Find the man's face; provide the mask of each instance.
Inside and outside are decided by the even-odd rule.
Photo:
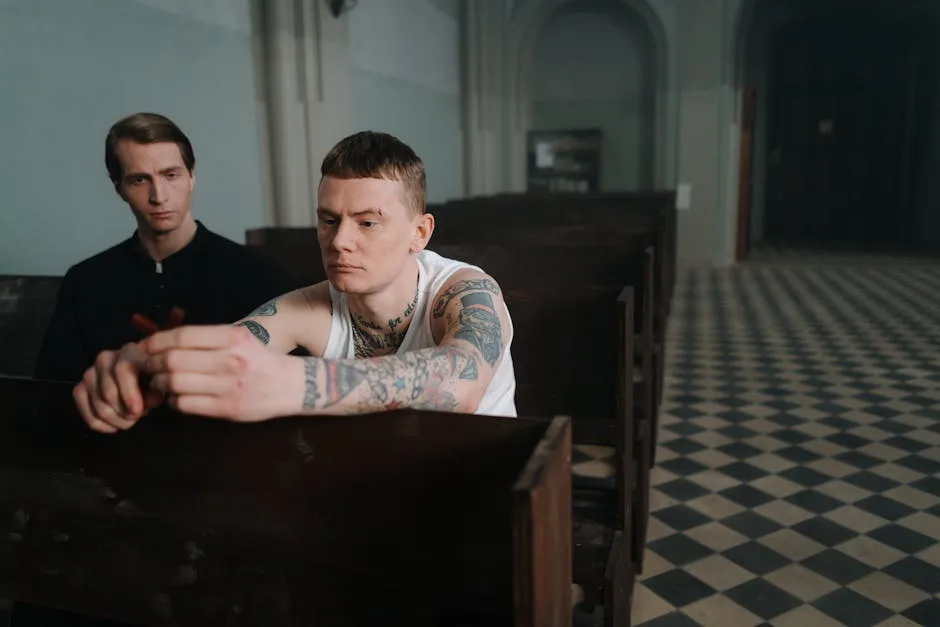
[[[122,166],[123,176],[117,187],[119,194],[130,206],[140,228],[156,235],[168,234],[180,227],[190,214],[190,201],[195,178],[186,168],[179,147],[174,143],[139,144],[130,140],[123,140],[118,143],[116,154]]]
[[[433,229],[433,218],[428,214],[419,215],[406,204],[405,189],[401,182],[374,178],[342,179],[326,176],[321,181],[318,193],[318,235],[324,268],[329,280],[337,290],[352,294],[371,294],[388,287],[400,274],[410,254],[424,249]]]

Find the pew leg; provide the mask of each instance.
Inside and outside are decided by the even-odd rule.
[[[638,432],[635,445],[636,449],[635,479],[634,490],[632,496],[632,516],[630,534],[627,540],[631,545],[630,551],[635,573],[642,573],[649,514],[650,475],[651,465],[651,434],[652,422],[651,415],[647,413]]]
[[[648,427],[646,432],[648,444],[648,466],[651,470],[655,466],[656,460],[656,445],[658,426],[658,407],[656,401],[658,387],[655,374],[657,368],[655,360],[652,365],[653,376],[650,385],[650,399],[647,405],[648,409]]]
[[[611,556],[606,577],[607,583],[604,592],[604,627],[631,627],[632,594],[635,583],[635,576],[630,559],[630,541],[618,531],[615,536],[612,546]]]
[[[650,407],[650,444],[651,448],[650,455],[650,467],[655,467],[658,443],[659,423],[659,410],[662,404],[664,383],[664,361],[665,363],[662,346],[655,354],[652,366],[653,374],[652,388]]]
[[[633,558],[634,573],[642,575],[649,513],[649,483],[648,476],[638,484],[634,497],[634,517],[632,523],[632,532],[630,540],[632,544],[631,550]]]
[[[657,390],[657,405],[661,405],[664,398],[664,390],[665,364],[666,360],[665,353],[666,348],[663,343],[660,348],[657,366],[658,383]]]

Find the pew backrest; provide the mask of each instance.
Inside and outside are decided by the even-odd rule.
[[[139,624],[346,625],[392,621],[413,625],[511,624],[515,618],[552,616],[552,625],[570,621],[570,570],[562,559],[557,578],[532,569],[570,551],[570,508],[566,502],[570,436],[568,419],[516,419],[411,411],[349,417],[285,418],[261,424],[241,425],[158,411],[117,436],[101,436],[85,429],[74,410],[68,384],[0,378],[0,396],[5,400],[0,421],[0,596],[104,618]]]
[[[50,276],[10,275],[0,275],[0,339],[4,348],[0,351],[0,375],[15,376],[29,376],[33,371],[47,326],[55,307],[62,277]]]

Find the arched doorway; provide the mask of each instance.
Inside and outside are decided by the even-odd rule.
[[[538,34],[529,71],[529,130],[537,132],[573,129],[596,129],[601,135],[600,189],[604,191],[622,191],[653,188],[654,184],[656,79],[655,72],[655,47],[650,33],[637,14],[624,5],[598,7],[594,2],[572,2],[562,7],[550,16]]]
[[[516,61],[509,71],[509,147],[513,189],[525,189],[527,134],[532,129],[600,128],[603,134],[601,190],[648,189],[667,185],[667,158],[673,154],[667,143],[667,45],[664,27],[655,11],[642,0],[614,2],[594,0],[548,0],[540,2],[529,1],[516,4],[510,22],[510,58]]]

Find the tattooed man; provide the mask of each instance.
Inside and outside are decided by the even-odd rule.
[[[285,415],[361,413],[408,407],[515,416],[515,383],[510,350],[513,326],[498,283],[481,269],[425,250],[434,229],[434,216],[425,212],[425,173],[422,161],[408,146],[386,133],[362,132],[340,141],[323,160],[318,196],[318,237],[327,281],[274,298],[234,325],[180,327],[125,346],[121,351],[103,353],[75,389],[75,400],[88,426],[103,433],[131,427],[148,409],[166,401],[181,412],[245,421],[259,421]],[[298,346],[307,350],[311,358],[287,355]],[[150,375],[147,390],[139,389],[139,375]]]

